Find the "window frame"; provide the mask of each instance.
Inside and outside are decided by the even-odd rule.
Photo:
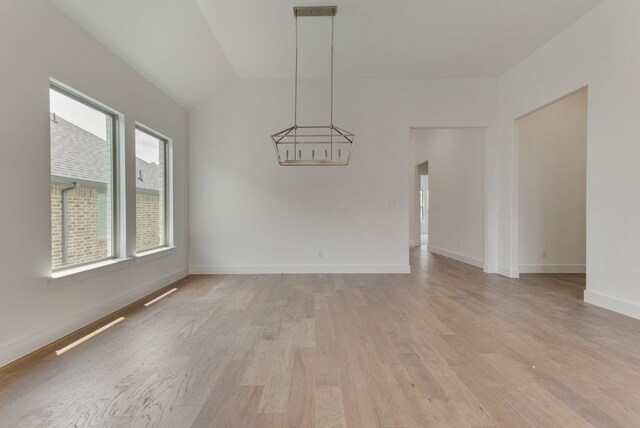
[[[52,279],[64,275],[66,271],[71,272],[90,270],[94,264],[98,269],[106,263],[113,262],[125,259],[123,231],[123,210],[124,204],[121,199],[125,193],[123,188],[125,183],[120,171],[124,170],[121,164],[121,155],[124,151],[121,145],[124,140],[121,135],[124,120],[122,114],[87,95],[51,77],[49,83],[49,89],[110,117],[111,121],[110,131],[111,135],[111,203],[112,207],[111,212],[112,223],[111,228],[111,235],[110,256],[81,263],[68,264],[53,269],[53,256],[50,252],[50,270]],[[50,251],[53,236],[51,222],[52,210],[49,206],[49,233]],[[49,136],[49,150],[51,150],[51,130]],[[51,186],[51,172],[49,172],[49,186]],[[49,166],[51,169],[51,151],[49,157]],[[49,102],[49,117],[51,107]]]
[[[164,147],[164,157],[163,155],[164,166],[163,170],[164,176],[163,182],[164,186],[164,242],[158,246],[138,251],[137,246],[137,239],[138,225],[136,220],[135,233],[135,244],[134,249],[135,257],[142,257],[163,251],[169,249],[174,248],[173,235],[173,170],[172,166],[173,162],[173,143],[172,139],[153,129],[137,121],[135,123],[135,131],[140,131],[161,141]],[[134,163],[137,156],[137,142],[134,131]],[[135,193],[137,197],[137,169],[134,167],[134,173]],[[134,218],[137,218],[137,203],[134,206]]]

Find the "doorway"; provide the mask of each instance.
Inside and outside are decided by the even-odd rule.
[[[487,139],[485,128],[412,128],[410,132],[411,147],[410,156],[411,179],[410,222],[410,244],[432,253],[441,255],[483,268],[485,259],[485,212],[486,208],[485,193],[485,155]]]
[[[588,89],[584,88],[516,120],[517,141],[518,197],[518,269],[520,273],[586,273],[586,178]]]

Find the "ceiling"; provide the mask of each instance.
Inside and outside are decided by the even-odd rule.
[[[339,78],[426,78],[499,77],[604,0],[296,0],[67,0],[51,0],[55,5],[180,104],[189,108],[209,95],[217,88],[236,78],[292,78],[294,73],[294,29],[293,6],[338,5],[338,13],[335,19],[335,75]],[[300,76],[304,78],[323,78],[329,75],[330,18],[299,18]]]
[[[178,103],[185,107],[191,107],[210,95],[217,88],[238,76],[232,67],[194,0],[50,0],[54,4],[117,55]]]

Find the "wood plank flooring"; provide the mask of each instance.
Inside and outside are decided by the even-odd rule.
[[[54,354],[0,370],[0,427],[342,427],[587,427],[640,426],[640,322],[581,302],[585,275],[529,275],[513,281],[418,249],[412,251],[412,275],[285,275],[193,276],[179,282],[177,292],[147,308],[139,306],[123,314],[126,320],[59,357]]]

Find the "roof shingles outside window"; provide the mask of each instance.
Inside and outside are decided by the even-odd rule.
[[[51,174],[53,182],[66,183],[77,181],[82,181],[84,186],[89,187],[103,188],[110,182],[111,160],[111,147],[106,141],[58,116],[51,115]],[[161,166],[154,163],[150,163],[136,157],[136,187],[156,194],[161,191],[163,184],[163,172]]]

